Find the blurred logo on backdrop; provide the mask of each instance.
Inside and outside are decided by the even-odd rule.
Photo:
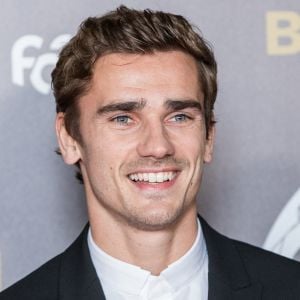
[[[50,80],[45,78],[45,70],[50,67],[53,68],[57,60],[57,51],[72,37],[68,34],[63,34],[58,36],[51,41],[47,52],[41,53],[44,45],[44,40],[41,36],[35,35],[25,35],[16,40],[12,48],[11,55],[12,77],[12,82],[16,85],[23,87],[25,86],[26,78],[28,76],[29,81],[35,90],[43,94],[49,94],[51,87]]]
[[[297,192],[293,196],[286,204],[281,212],[278,216],[271,228],[263,246],[266,249],[290,258],[292,258],[300,261],[300,187]]]
[[[16,85],[23,87],[25,86],[25,82],[29,81],[34,89],[42,94],[49,94],[51,88],[50,83],[50,79],[44,74],[47,67],[52,69],[57,60],[57,51],[72,37],[68,34],[63,34],[54,38],[50,43],[47,51],[43,52],[45,41],[41,36],[35,35],[25,35],[16,40],[12,48],[11,54],[12,78],[12,82]],[[269,11],[266,16],[267,53],[270,55],[294,55],[300,53],[300,15],[293,11]]]
[[[270,55],[294,55],[300,53],[300,14],[293,11],[269,11],[266,15],[266,25],[267,47],[267,53]]]

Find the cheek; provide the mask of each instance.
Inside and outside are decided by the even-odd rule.
[[[122,166],[128,162],[133,156],[134,150],[134,143],[129,141],[128,139],[120,138],[114,136],[110,136],[99,134],[100,138],[96,138],[92,139],[87,149],[84,162],[88,167],[93,176],[101,177],[105,181],[112,180],[116,180],[122,170]]]
[[[174,142],[176,139],[176,144],[175,144],[177,151],[179,155],[184,153],[187,159],[192,160],[190,161],[195,161],[202,157],[203,157],[205,148],[205,139],[204,135],[200,129],[196,130],[185,132],[179,136],[174,137]]]

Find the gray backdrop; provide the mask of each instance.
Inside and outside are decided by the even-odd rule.
[[[214,47],[219,66],[219,78],[220,90],[216,105],[217,127],[217,137],[214,162],[206,167],[203,184],[199,197],[199,209],[205,218],[218,230],[232,237],[299,259],[300,239],[300,165],[299,155],[300,133],[299,73],[300,69],[300,2],[292,0],[278,1],[242,0],[139,1],[129,0],[121,2],[130,7],[160,9],[182,14],[199,27]],[[53,96],[49,93],[49,75],[55,61],[57,50],[76,30],[80,22],[87,16],[101,14],[118,6],[121,1],[97,0],[66,0],[36,1],[2,0],[0,12],[0,37],[1,41],[0,60],[0,200],[0,289],[13,283],[65,248],[77,235],[87,220],[82,188],[74,178],[74,169],[64,165],[61,159],[54,152],[56,145],[54,130],[55,109]]]

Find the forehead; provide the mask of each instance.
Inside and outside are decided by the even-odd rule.
[[[115,53],[109,54],[99,58],[96,62],[94,66],[91,88],[87,96],[95,97],[105,105],[109,102],[131,99],[147,99],[147,104],[155,99],[186,98],[194,99],[198,98],[201,93],[201,88],[199,84],[198,70],[196,60],[191,56],[181,51],[169,51],[167,52],[155,52],[152,54],[133,54]]]

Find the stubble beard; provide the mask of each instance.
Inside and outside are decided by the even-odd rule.
[[[183,214],[185,209],[183,204],[177,207],[167,210],[149,212],[145,211],[145,208],[142,212],[140,208],[127,208],[126,213],[122,213],[122,219],[126,222],[128,226],[132,227],[138,230],[149,231],[157,231],[166,230],[174,226]]]

